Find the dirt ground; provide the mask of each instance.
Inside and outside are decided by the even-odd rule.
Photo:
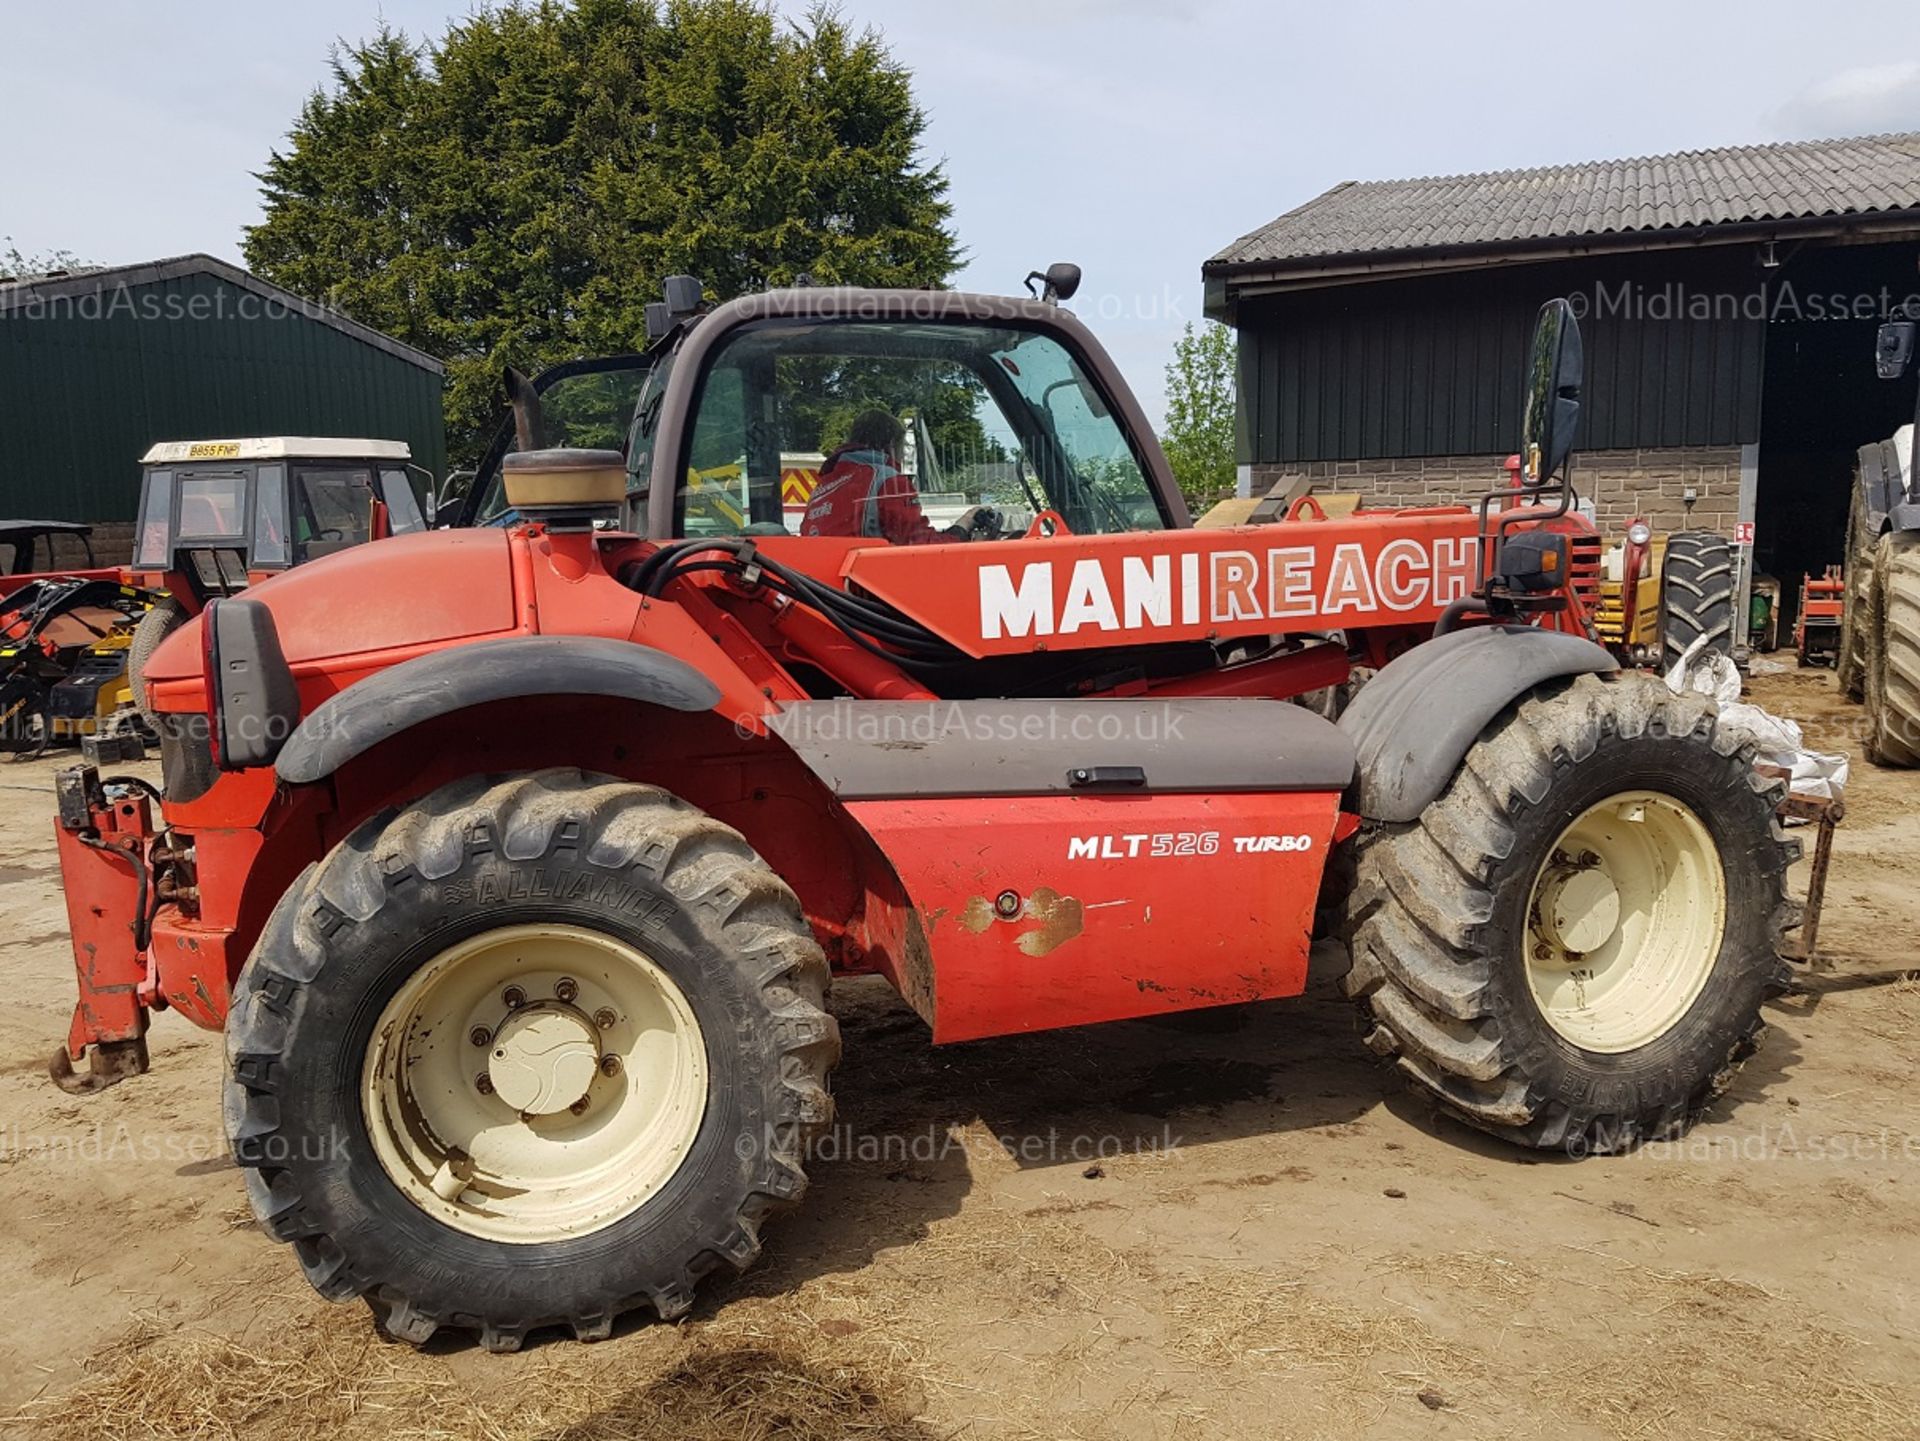
[[[152,1035],[154,1072],[96,1098],[67,1098],[45,1081],[45,1062],[65,1028],[73,987],[50,831],[52,760],[0,768],[0,916],[9,1004],[0,1014],[0,1409],[4,1433],[56,1437],[775,1437],[1883,1437],[1920,1435],[1920,992],[1912,978],[1920,913],[1920,776],[1855,767],[1816,966],[1774,1008],[1763,1049],[1691,1137],[1620,1158],[1570,1161],[1517,1153],[1439,1119],[1362,1048],[1351,1012],[1334,996],[933,1051],[917,1021],[881,987],[850,985],[837,994],[848,1058],[836,1081],[842,1119],[802,1210],[771,1231],[765,1260],[744,1278],[711,1286],[682,1325],[634,1324],[597,1347],[557,1341],[501,1358],[455,1343],[420,1353],[380,1340],[364,1307],[316,1300],[286,1253],[253,1230],[217,1132],[218,1038],[162,1015]],[[1854,749],[1855,711],[1836,702],[1828,674],[1759,678],[1755,699],[1804,723],[1815,746]]]

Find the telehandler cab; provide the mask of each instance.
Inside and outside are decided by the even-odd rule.
[[[1791,846],[1773,824],[1776,791],[1707,705],[1619,668],[1586,634],[1597,577],[1569,559],[1591,536],[1563,478],[1578,409],[1580,337],[1563,301],[1543,309],[1525,376],[1525,485],[1468,506],[1326,515],[1305,495],[1279,524],[1196,530],[1137,403],[1093,336],[1061,306],[1074,277],[1056,266],[1043,299],[813,287],[706,305],[680,280],[622,451],[523,451],[505,460],[512,525],[417,534],[351,549],[215,600],[154,652],[146,672],[163,736],[165,796],[78,766],[60,776],[60,838],[81,998],[55,1074],[79,1090],[145,1070],[148,1014],[163,1007],[226,1033],[225,1121],[256,1214],[328,1298],[366,1297],[391,1335],[418,1343],[447,1327],[510,1350],[536,1327],[601,1338],[628,1309],[684,1314],[702,1277],[752,1262],[764,1223],[802,1198],[810,1140],[829,1124],[840,1032],[823,1004],[830,976],[878,972],[944,1043],[1293,995],[1304,989],[1316,929],[1366,1018],[1366,1041],[1456,1116],[1521,1145],[1604,1152],[1684,1130],[1749,1052],[1776,983]],[[985,508],[1011,490],[1034,516],[1021,533],[921,544],[788,533],[779,487],[782,454],[831,451],[857,412],[926,416],[946,488]],[[1288,699],[1341,683],[1357,663],[1379,668],[1336,725]],[[729,465],[746,479],[733,523],[696,479]]]

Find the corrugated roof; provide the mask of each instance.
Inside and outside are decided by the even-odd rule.
[[[0,280],[0,320],[12,313],[30,314],[33,303],[69,296],[90,295],[112,287],[137,287],[192,274],[210,274],[304,318],[311,319],[436,374],[444,374],[444,366],[436,357],[365,325],[342,312],[308,300],[232,264],[202,253],[119,266],[81,266]]]
[[[1834,140],[1770,144],[1500,172],[1388,181],[1344,182],[1224,248],[1207,263],[1208,271],[1263,264],[1574,238],[1920,209],[1920,132]]]

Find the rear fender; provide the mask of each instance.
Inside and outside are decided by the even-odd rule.
[[[1389,663],[1368,682],[1340,719],[1339,727],[1353,743],[1357,761],[1352,808],[1367,820],[1392,823],[1413,822],[1443,792],[1481,732],[1499,713],[1542,682],[1582,674],[1616,672],[1619,664],[1605,649],[1587,639],[1539,628],[1489,625],[1464,628],[1422,644]]]
[[[523,636],[474,643],[439,651],[389,667],[331,696],[302,721],[274,760],[276,775],[287,785],[304,785],[325,779],[354,758],[435,718],[495,702],[538,697],[603,697],[684,712],[710,711],[721,702],[722,689],[688,662],[662,651],[625,641],[594,637]]]

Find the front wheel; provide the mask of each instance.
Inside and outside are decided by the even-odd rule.
[[[827,967],[792,894],[735,832],[664,792],[575,770],[463,781],[366,823],[298,881],[276,910],[237,984],[228,1029],[227,1127],[257,1216],[274,1238],[292,1243],[310,1282],[330,1300],[364,1295],[394,1336],[420,1344],[444,1326],[472,1330],[489,1349],[512,1350],[534,1328],[564,1326],[585,1340],[607,1335],[617,1315],[642,1305],[669,1319],[685,1313],[704,1274],[748,1265],[760,1251],[760,1223],[802,1196],[804,1146],[832,1115],[825,1082],[839,1051],[837,1026],[821,1007]]]
[[[1415,824],[1383,828],[1363,840],[1347,910],[1353,962],[1346,984],[1373,1023],[1367,1040],[1462,1120],[1524,1145],[1603,1153],[1682,1133],[1729,1082],[1762,1028],[1761,1005],[1786,976],[1778,941],[1795,914],[1784,893],[1784,873],[1798,851],[1774,823],[1777,786],[1755,776],[1751,747],[1718,730],[1712,708],[1645,677],[1585,677],[1537,691],[1487,728],[1447,790]]]
[[[1874,615],[1875,629],[1866,639],[1865,694],[1868,757],[1877,765],[1909,769],[1920,764],[1920,533],[1902,532],[1882,535],[1870,552],[1877,605]]]
[[[171,596],[161,596],[136,625],[128,651],[128,679],[135,707],[150,731],[158,733],[159,724],[156,712],[151,707],[143,681],[144,671],[149,660],[162,641],[186,623],[188,617],[181,603]]]

